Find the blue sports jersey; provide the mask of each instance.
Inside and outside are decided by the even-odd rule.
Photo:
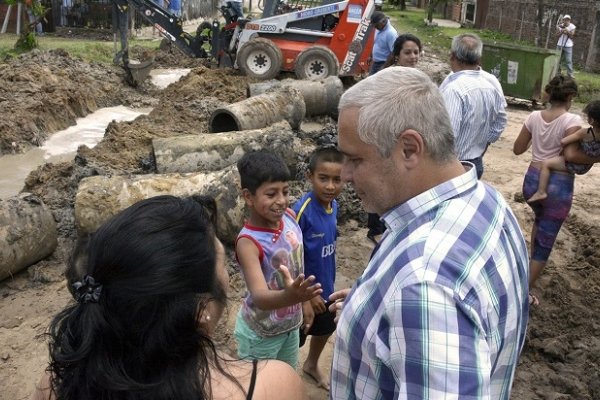
[[[336,269],[335,254],[337,235],[337,216],[338,206],[335,200],[331,203],[331,207],[328,211],[321,205],[312,191],[302,196],[292,207],[297,214],[296,219],[303,233],[305,276],[315,275],[317,282],[321,283],[323,290],[322,296],[326,301],[334,289],[335,275]]]

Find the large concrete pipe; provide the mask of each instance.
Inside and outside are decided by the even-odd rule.
[[[161,173],[206,172],[220,170],[236,162],[244,154],[249,151],[263,149],[268,150],[281,156],[294,175],[297,162],[297,150],[300,146],[300,140],[294,135],[289,124],[285,120],[263,129],[258,129],[239,132],[231,132],[178,136],[166,138],[157,138],[152,140],[157,171]]]
[[[184,197],[194,194],[209,195],[216,199],[218,207],[218,225],[219,237],[228,243],[232,243],[243,225],[244,215],[244,203],[239,193],[239,174],[233,165],[221,171],[205,173],[150,175],[141,175],[129,177],[121,176],[96,176],[85,178],[81,180],[75,200],[75,219],[78,232],[83,233],[92,233],[103,223],[118,212],[143,199],[166,194]]]
[[[56,224],[51,212],[42,202],[39,198],[31,194],[25,193],[8,199],[0,199],[0,281],[52,254],[57,246],[57,233]]]
[[[216,109],[211,115],[209,123],[209,130],[213,133],[221,132],[240,131],[263,128],[279,121],[286,120],[293,129],[298,129],[302,120],[306,113],[306,109],[303,96],[299,90],[290,87],[286,87],[279,90],[265,93]]]
[[[302,93],[306,107],[306,116],[329,115],[337,119],[339,100],[344,91],[343,83],[338,76],[330,76],[320,81],[287,79],[281,80],[271,80],[254,83],[249,83],[247,87],[247,96],[252,97],[262,94],[270,90],[285,87],[292,87],[299,90]]]

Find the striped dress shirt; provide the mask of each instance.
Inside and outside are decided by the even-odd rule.
[[[498,140],[507,123],[507,115],[505,109],[507,105],[500,84],[494,75],[480,69],[458,71],[447,76],[440,86],[440,90],[444,99],[445,105],[450,117],[455,137],[455,149],[460,160],[471,160],[482,156],[486,151],[488,144],[493,143]]]
[[[478,180],[473,168],[464,174],[431,189],[394,208],[382,217],[388,228],[377,251],[347,297],[338,323],[332,367],[330,399],[508,399],[518,358],[524,342],[528,317],[528,256],[525,242],[516,218],[502,196],[493,188]]]

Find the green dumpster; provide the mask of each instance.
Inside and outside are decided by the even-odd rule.
[[[556,50],[522,46],[520,45],[484,42],[482,58],[482,68],[486,71],[491,73],[499,79],[505,95],[523,99],[537,101],[541,100],[544,88],[547,84],[557,73],[560,56],[560,51]]]

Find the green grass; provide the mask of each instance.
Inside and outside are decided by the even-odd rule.
[[[70,38],[56,37],[49,35],[38,37],[39,50],[48,50],[61,48],[68,52],[72,57],[80,58],[88,62],[92,62],[111,63],[114,55],[114,47],[113,42],[107,41],[78,39],[76,40]],[[0,34],[0,60],[18,55],[18,51],[13,48],[18,38],[16,34]],[[130,47],[139,46],[151,49],[157,49],[160,43],[155,41],[130,39],[129,42]]]
[[[578,85],[578,97],[576,98],[576,102],[586,104],[593,100],[600,100],[600,75],[581,71],[575,71],[575,78]]]
[[[509,35],[489,30],[484,30],[461,27],[457,28],[437,26],[427,26],[424,22],[427,17],[427,11],[423,9],[419,9],[410,7],[405,11],[401,11],[391,8],[384,8],[384,12],[393,19],[393,24],[400,34],[406,32],[414,34],[420,38],[424,46],[429,50],[441,56],[448,54],[453,36],[467,32],[475,32],[485,41],[492,41],[518,43],[514,40]],[[531,43],[521,41],[520,44],[531,45]],[[442,16],[434,14],[434,18],[442,18]]]

